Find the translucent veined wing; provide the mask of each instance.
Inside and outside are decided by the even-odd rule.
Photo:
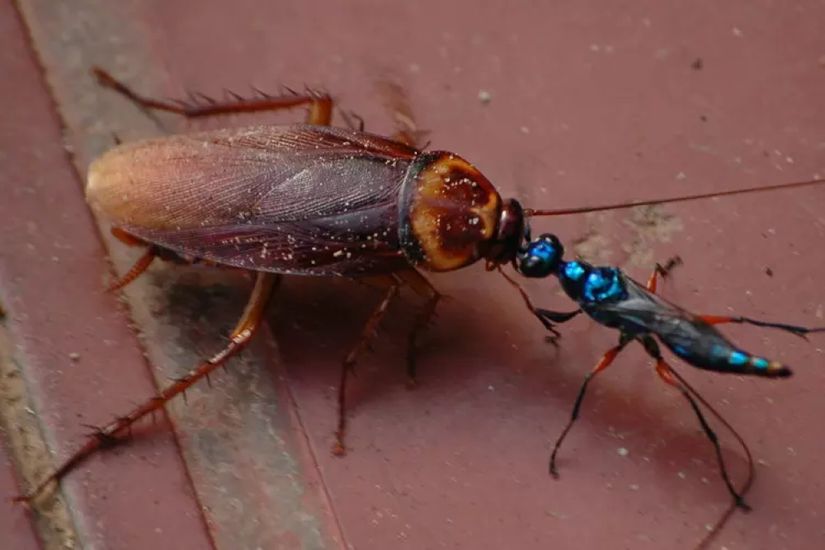
[[[770,377],[790,375],[790,371],[785,365],[750,353],[737,347],[712,325],[693,314],[651,293],[637,282],[622,274],[622,280],[627,292],[625,299],[601,303],[587,312],[596,318],[605,320],[607,324],[628,332],[648,332],[654,334],[675,354],[695,367],[721,372],[752,374]]]

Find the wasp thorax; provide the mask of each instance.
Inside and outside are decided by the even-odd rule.
[[[488,255],[495,242],[502,211],[502,200],[489,180],[467,161],[453,154],[444,152],[422,153],[411,166],[401,191],[401,243],[406,253],[416,265],[435,271],[444,271],[460,268]]]

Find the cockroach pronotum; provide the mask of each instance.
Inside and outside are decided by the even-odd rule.
[[[145,247],[146,252],[129,271],[111,285],[112,290],[126,285],[146,270],[155,258],[237,268],[255,273],[252,295],[225,348],[154,396],[96,431],[87,442],[20,500],[30,500],[67,474],[79,462],[111,442],[128,435],[129,428],[223,364],[247,344],[259,326],[266,305],[282,274],[355,277],[384,290],[384,295],[367,320],[360,336],[343,360],[338,395],[338,423],[333,453],[345,453],[347,376],[403,285],[427,300],[409,333],[408,376],[415,377],[414,348],[416,338],[433,314],[441,296],[418,270],[437,272],[455,270],[483,259],[489,270],[512,264],[525,275],[533,276],[524,259],[536,246],[530,239],[527,218],[660,204],[825,183],[816,180],[626,204],[561,210],[525,210],[515,199],[503,200],[489,180],[479,170],[458,155],[443,151],[425,151],[416,146],[409,130],[388,139],[359,130],[330,127],[334,101],[326,94],[310,92],[190,103],[160,101],[142,97],[100,69],[93,70],[99,82],[147,109],[166,111],[192,118],[224,114],[309,107],[306,124],[228,129],[165,137],[119,145],[93,162],[89,168],[86,196],[93,209],[112,223],[112,233],[126,244]],[[555,335],[554,324],[575,316],[580,310],[560,314],[534,308],[523,292],[529,310]],[[626,318],[621,318],[617,328],[626,329]]]

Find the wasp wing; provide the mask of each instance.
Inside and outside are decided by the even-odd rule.
[[[675,354],[695,367],[721,372],[751,374],[770,377],[790,375],[790,370],[780,363],[756,356],[738,347],[731,342],[712,325],[695,315],[657,296],[635,281],[621,274],[627,293],[623,299],[597,305],[589,313],[606,324],[632,334],[653,333]]]
[[[602,323],[614,328],[618,328],[630,333],[652,333],[662,336],[671,334],[679,331],[682,325],[693,323],[696,319],[694,315],[650,292],[643,286],[623,273],[619,272],[622,284],[626,291],[625,296],[619,299],[608,300],[584,306],[586,311]]]
[[[402,144],[370,134],[329,127],[294,125],[222,130],[148,140],[116,147],[91,165],[86,194],[91,204],[127,232],[180,254],[247,269],[296,274],[334,274],[355,275],[367,272],[393,271],[405,262],[398,245],[398,195],[409,165],[418,152]]]

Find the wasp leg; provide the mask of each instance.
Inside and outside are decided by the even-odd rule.
[[[737,507],[749,512],[750,508],[745,502],[743,496],[735,488],[729,476],[717,435],[710,426],[700,409],[698,404],[688,390],[681,382],[674,377],[672,369],[663,358],[656,342],[650,335],[642,336],[642,343],[646,351],[656,362],[656,372],[663,381],[677,389],[686,398],[697,417],[705,434],[713,445],[723,480]]]
[[[560,312],[537,308],[533,304],[526,292],[519,284],[502,270],[499,265],[498,269],[500,273],[519,293],[528,309],[542,324],[552,335],[547,337],[547,341],[558,347],[558,339],[561,338],[561,333],[555,328],[554,324],[561,324],[571,319],[583,311],[579,309],[569,312]]]
[[[25,495],[15,500],[29,502],[40,494],[51,484],[60,480],[86,458],[124,436],[127,436],[132,425],[139,420],[160,410],[165,404],[219,367],[245,347],[261,323],[264,310],[271,295],[280,280],[280,276],[267,273],[258,273],[250,299],[243,314],[231,334],[229,343],[224,349],[192,369],[183,377],[161,391],[155,396],[141,404],[125,415],[96,430],[83,447],[77,450],[46,478]]]
[[[682,264],[682,259],[678,256],[674,256],[667,261],[664,265],[657,263],[653,272],[647,282],[646,289],[655,294],[657,291],[658,277],[664,278],[667,277],[672,270],[677,266]]]
[[[561,338],[561,333],[554,328],[554,324],[560,324],[568,321],[584,311],[580,309],[567,312],[562,312],[544,309],[540,308],[536,308],[533,312],[534,314],[544,326],[549,331],[554,334],[546,337],[546,341],[558,347],[558,339]]]
[[[737,316],[726,316],[700,315],[699,318],[703,321],[711,325],[727,323],[732,323],[749,324],[761,327],[769,328],[773,328],[789,332],[806,340],[806,335],[812,333],[825,332],[825,327],[813,328],[802,327],[788,324],[780,323],[767,322],[745,317]]]
[[[335,434],[336,439],[331,452],[338,457],[346,454],[346,447],[344,443],[346,431],[346,389],[348,376],[353,369],[358,358],[368,347],[370,340],[374,337],[378,327],[392,300],[398,295],[401,283],[394,276],[387,284],[388,288],[383,299],[373,311],[363,328],[359,339],[349,352],[342,363],[338,396],[338,427]]]
[[[556,457],[562,443],[579,415],[581,406],[589,383],[595,375],[604,370],[614,361],[616,357],[622,350],[632,339],[632,338],[623,333],[620,336],[619,344],[606,352],[592,370],[586,376],[578,393],[570,419],[562,432],[556,441],[552,452],[549,464],[549,472],[554,478],[558,479],[559,475],[556,468]]]
[[[112,89],[129,99],[143,109],[162,111],[178,114],[188,118],[197,118],[218,115],[282,110],[304,105],[308,105],[310,109],[307,123],[317,125],[330,125],[333,103],[331,97],[326,94],[308,91],[304,94],[291,93],[284,95],[272,96],[261,93],[259,97],[246,98],[232,94],[232,99],[227,101],[217,101],[205,96],[194,97],[189,101],[167,101],[150,98],[140,95],[99,67],[93,67],[92,72],[100,85]]]
[[[416,294],[426,299],[426,303],[418,315],[408,337],[407,365],[408,383],[411,387],[415,385],[417,371],[415,354],[417,349],[417,340],[420,334],[428,325],[434,316],[438,304],[442,296],[423,275],[414,270],[407,270],[396,273]]]

